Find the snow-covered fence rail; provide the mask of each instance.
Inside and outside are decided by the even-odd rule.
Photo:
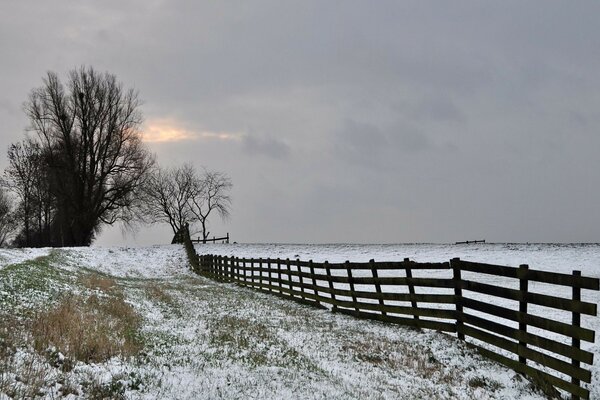
[[[479,350],[481,354],[535,379],[548,383],[571,394],[573,398],[589,398],[589,391],[582,382],[591,383],[591,372],[581,364],[593,364],[593,353],[581,348],[581,341],[594,343],[595,331],[581,326],[581,315],[597,316],[597,304],[580,300],[582,289],[599,290],[600,281],[595,278],[584,277],[576,270],[572,275],[528,269],[524,264],[518,268],[469,262],[457,258],[441,263],[419,263],[406,259],[401,262],[335,263],[280,259],[254,259],[209,255],[200,255],[198,259],[197,272],[219,280],[233,282],[308,304],[359,317],[453,333]]]

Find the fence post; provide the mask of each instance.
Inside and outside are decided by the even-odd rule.
[[[303,279],[302,272],[300,264],[300,259],[296,259],[297,265],[297,269],[299,274],[298,279],[299,277],[299,283],[301,291],[301,296],[302,300],[303,300],[307,299],[305,297],[304,280]]]
[[[278,281],[279,293],[282,294],[283,294],[282,289],[282,283],[281,266],[281,262],[280,258],[277,258],[277,267]]]
[[[572,288],[572,299],[577,302],[581,301],[581,288],[575,284],[574,284]],[[573,311],[572,316],[572,325],[575,327],[581,327],[581,315],[579,312]],[[572,337],[572,347],[578,350],[580,349],[580,339]],[[580,368],[580,362],[573,358],[571,364],[576,368]],[[576,378],[572,377],[571,382],[575,385],[580,386],[580,380]],[[581,276],[581,271],[577,270],[573,270],[573,276]],[[579,400],[581,397],[572,394],[571,399],[574,400]]]
[[[405,258],[404,260],[406,277],[408,282],[408,287],[411,300],[411,305],[414,310],[418,309],[417,303],[415,300],[415,290],[414,285],[412,281],[412,271],[410,267],[411,262],[409,258]],[[419,315],[414,315],[413,318],[417,320],[419,319]]]
[[[353,279],[351,268],[349,264],[349,261],[345,261],[346,269],[348,277],[349,284],[352,297],[352,301],[356,312],[360,311],[359,310],[357,302],[356,294]]]
[[[230,269],[231,265],[229,256],[225,256],[224,259],[224,277],[225,281],[229,281],[230,279],[231,272]]]
[[[271,259],[269,259],[267,260],[268,286],[268,290],[271,294],[273,292],[272,285],[272,278],[271,263]]]
[[[263,276],[262,267],[263,263],[262,258],[259,258],[258,273],[258,281],[259,289],[262,290]]]
[[[312,280],[313,290],[315,296],[315,300],[318,306],[319,304],[320,306],[320,302],[318,298],[318,292],[317,288],[315,275],[313,261],[311,260],[309,260],[309,264],[310,272],[312,276]]]
[[[465,340],[465,336],[463,330],[463,322],[464,318],[463,316],[462,293],[461,264],[460,258],[453,258],[450,262],[451,267],[453,271],[453,279],[455,296],[456,316],[456,323],[457,335],[460,340]]]
[[[528,276],[528,265],[524,264],[519,266],[517,273],[519,279],[520,293],[519,310],[520,314],[519,319],[519,331],[523,332],[523,333],[527,332],[527,324],[524,319],[524,315],[522,315],[527,313]],[[518,351],[519,357],[519,362],[526,365],[527,361],[526,357],[522,355],[521,349],[527,347],[526,343],[522,341],[519,341],[519,347]]]
[[[375,283],[375,287],[379,303],[379,305],[383,307],[382,308],[381,312],[383,316],[387,316],[387,311],[383,310],[384,304],[383,293],[382,295],[381,285],[379,280],[378,273],[374,258],[369,261],[371,268],[372,276],[374,279]]]
[[[332,301],[332,312],[336,312],[337,310],[337,305],[335,304],[336,300],[336,296],[334,292],[334,285],[332,279],[331,270],[328,261],[324,261],[324,265],[326,272],[328,284],[330,290],[330,294]]]
[[[241,266],[242,274],[240,280],[241,283],[243,279],[243,285],[246,286],[246,279],[247,281],[246,274],[246,262],[245,258],[242,258],[241,262]]]
[[[286,258],[286,265],[288,280],[289,291],[290,290],[289,296],[293,298],[294,297],[293,290],[293,282],[291,272],[291,266],[290,259],[288,258]]]
[[[212,269],[213,277],[218,280],[219,262],[219,256],[216,256],[216,254],[213,258],[213,265]]]

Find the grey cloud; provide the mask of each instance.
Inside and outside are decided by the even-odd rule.
[[[377,127],[373,125],[354,121],[349,119],[345,121],[340,130],[336,133],[333,152],[347,162],[370,166],[375,166],[380,164],[386,148],[388,144],[388,140],[385,134]]]
[[[450,100],[439,97],[434,97],[422,101],[415,107],[414,116],[419,120],[446,122],[453,122],[466,123],[466,117],[462,111]]]
[[[370,167],[383,168],[390,168],[396,166],[399,154],[403,157],[417,155],[422,152],[433,149],[434,145],[428,137],[418,129],[405,124],[397,123],[384,130],[372,124],[347,120],[335,136],[333,153],[348,163],[354,163]]]
[[[289,157],[291,153],[290,147],[282,141],[270,136],[259,136],[251,134],[243,135],[242,144],[242,149],[245,153],[253,156],[258,155],[269,157],[275,159],[284,159]]]
[[[318,208],[326,201],[331,225],[317,236],[320,241],[337,241],[338,226],[346,232],[378,230],[377,221],[389,221],[381,231],[398,241],[448,241],[480,231],[490,240],[599,240],[600,226],[596,211],[600,196],[594,173],[600,169],[600,137],[596,131],[600,101],[600,53],[598,49],[600,2],[513,1],[477,3],[459,0],[451,2],[395,1],[368,2],[352,0],[342,2],[260,0],[249,2],[111,0],[99,3],[0,2],[1,94],[16,111],[1,105],[0,151],[21,138],[27,122],[19,106],[48,69],[62,74],[84,63],[115,73],[125,86],[137,87],[144,102],[143,111],[148,119],[170,117],[184,125],[213,132],[246,132],[249,125],[255,130],[232,147],[232,142],[163,143],[153,145],[160,161],[194,161],[229,173],[234,180],[236,202],[230,228],[240,241],[307,241],[320,225]],[[572,228],[567,233],[554,221],[557,214],[569,215]],[[366,181],[372,195],[366,207],[360,188]],[[267,195],[255,190],[256,186],[287,188]],[[273,169],[273,160],[293,158],[295,162]],[[343,240],[368,240],[359,233],[343,235]],[[286,233],[287,219],[296,223],[293,234]],[[528,212],[535,213],[535,224],[527,222]]]

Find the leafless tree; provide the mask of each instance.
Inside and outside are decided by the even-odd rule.
[[[12,209],[11,201],[5,190],[0,188],[0,247],[6,246],[10,237],[14,234],[17,229],[18,225]]]
[[[25,109],[43,156],[44,168],[48,173],[50,189],[56,205],[54,216],[54,244],[68,246],[89,245],[102,224],[112,224],[118,221],[129,221],[134,218],[138,190],[147,178],[154,163],[153,157],[143,145],[139,128],[142,121],[137,93],[132,90],[124,90],[114,75],[98,72],[91,68],[81,68],[70,72],[67,85],[63,85],[55,73],[49,72],[40,87],[32,91],[25,105]]]
[[[42,232],[49,230],[52,201],[49,191],[49,183],[47,174],[44,168],[43,158],[40,145],[31,139],[27,139],[22,142],[10,145],[8,152],[9,165],[5,171],[5,186],[15,194],[18,200],[18,207],[13,216],[19,219],[22,227],[17,244],[29,247],[48,243],[40,243]]]
[[[231,200],[229,193],[232,186],[230,179],[224,173],[204,170],[202,174],[198,173],[190,163],[178,167],[170,168],[157,168],[145,185],[144,194],[146,204],[146,213],[151,222],[164,222],[170,225],[175,236],[186,223],[192,226],[199,225],[203,240],[208,239],[208,220],[211,215],[218,214],[223,218],[227,218],[230,212]]]
[[[190,201],[197,194],[198,182],[198,177],[192,165],[186,163],[180,167],[166,168],[156,168],[144,187],[144,192],[147,215],[151,222],[161,222],[168,223],[171,227],[174,235],[178,233],[183,226],[187,223],[195,223],[195,217],[189,206]]]
[[[215,171],[204,170],[197,189],[196,195],[191,199],[190,206],[192,212],[201,226],[203,240],[207,239],[210,233],[208,230],[208,219],[210,215],[218,214],[223,219],[228,218],[230,214],[231,202],[230,192],[232,185],[230,178],[226,174]]]

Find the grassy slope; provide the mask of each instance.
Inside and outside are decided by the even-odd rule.
[[[528,383],[512,373],[478,357],[447,336],[433,332],[420,332],[400,327],[358,320],[311,308],[246,289],[211,281],[184,271],[182,266],[181,274],[159,278],[149,275],[134,277],[112,277],[126,299],[143,318],[141,334],[144,347],[138,356],[126,360],[115,358],[99,364],[79,363],[69,372],[53,366],[47,355],[36,355],[32,348],[21,343],[11,370],[0,372],[6,384],[26,385],[18,375],[24,375],[23,360],[31,360],[41,381],[35,393],[47,398],[78,395],[90,397],[106,395],[116,398],[308,398],[371,399],[388,398],[477,399],[542,398]],[[90,263],[79,262],[77,258],[86,257],[75,250],[57,250],[44,257],[0,269],[0,314],[13,314],[25,319],[53,303],[66,291],[89,295],[96,292],[80,278],[90,274]],[[151,255],[142,262],[152,262]]]

